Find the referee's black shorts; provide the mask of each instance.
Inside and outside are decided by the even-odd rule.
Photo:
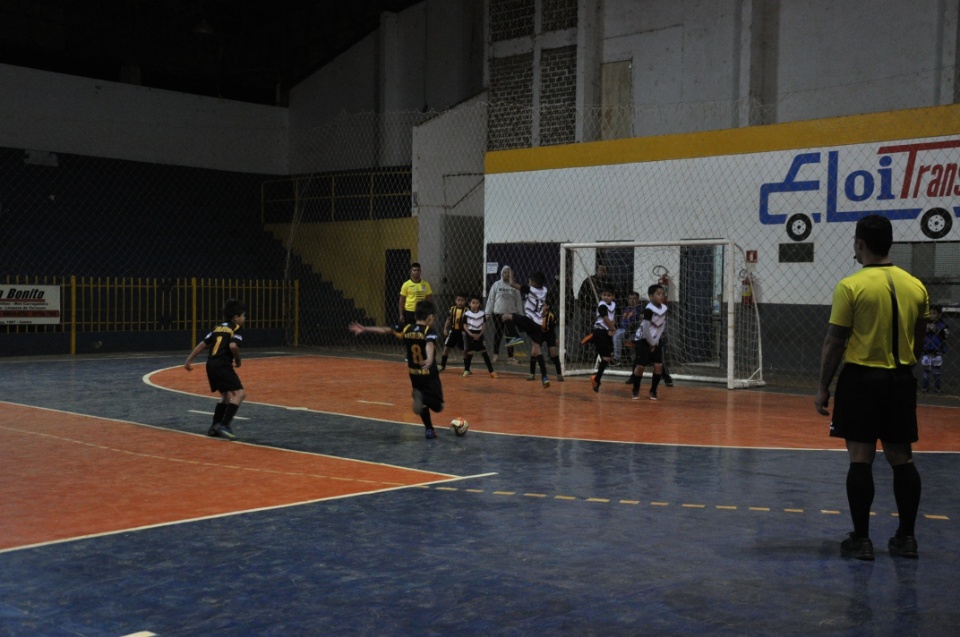
[[[916,413],[917,399],[916,379],[910,366],[893,369],[877,368],[851,364],[845,364],[839,376],[836,386],[832,421],[830,427],[830,435],[855,442],[874,443],[878,440],[896,444],[909,444],[918,441],[918,430]]]

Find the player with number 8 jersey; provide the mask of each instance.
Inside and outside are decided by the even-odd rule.
[[[429,301],[421,301],[416,304],[415,315],[415,323],[390,327],[384,326],[365,326],[355,322],[349,325],[350,331],[357,335],[369,333],[392,334],[404,343],[408,371],[412,386],[413,412],[419,415],[425,427],[425,438],[435,439],[436,435],[432,422],[431,411],[438,413],[442,411],[444,406],[443,391],[436,359],[439,337],[433,326],[436,311],[433,303]]]

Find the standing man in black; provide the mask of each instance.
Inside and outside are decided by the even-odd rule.
[[[837,382],[830,436],[845,438],[850,460],[846,482],[846,489],[854,529],[841,544],[842,555],[868,561],[875,559],[869,534],[870,512],[874,496],[873,466],[878,438],[893,472],[893,487],[898,513],[899,527],[888,543],[889,553],[911,559],[918,556],[915,527],[921,494],[921,479],[912,458],[912,444],[918,440],[916,409],[917,383],[912,370],[920,355],[929,307],[928,292],[919,280],[891,263],[888,255],[892,240],[892,226],[888,218],[870,214],[857,222],[854,243],[855,259],[864,266],[860,271],[841,280],[835,288],[829,325],[822,352],[819,387],[815,397],[815,407],[820,414],[828,416],[829,386],[842,359],[844,365]]]

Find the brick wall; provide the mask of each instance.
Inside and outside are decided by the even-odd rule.
[[[544,49],[541,53],[540,70],[541,89],[540,96],[540,145],[548,145],[570,143],[575,142],[576,107],[576,80],[577,46],[567,46],[553,49]]]
[[[521,37],[533,37],[535,29],[535,0],[490,0],[489,7],[489,18],[490,38],[493,43]]]
[[[489,30],[490,36],[488,132],[488,150],[531,147],[534,142],[534,113],[539,113],[538,143],[542,145],[575,142],[577,47],[572,45],[549,49],[543,48],[542,33],[577,28],[578,0],[541,0],[541,34],[536,33],[536,0],[489,0]],[[493,44],[515,39],[500,53],[501,57],[494,57]],[[539,103],[534,103],[535,87],[539,89]],[[533,68],[538,50],[540,61],[539,68]],[[533,84],[539,72],[539,87]]]
[[[528,147],[532,146],[533,70],[533,52],[518,55],[490,59],[490,104],[488,110],[488,150],[497,150]]]
[[[577,0],[542,0],[542,14],[541,18],[542,30],[545,34],[547,32],[568,29],[577,27],[578,13],[578,4]]]

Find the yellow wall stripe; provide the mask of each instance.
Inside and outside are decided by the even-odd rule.
[[[911,139],[960,134],[960,104],[897,111],[721,130],[501,151],[488,152],[485,157],[486,174],[494,174],[716,156],[907,139]]]

